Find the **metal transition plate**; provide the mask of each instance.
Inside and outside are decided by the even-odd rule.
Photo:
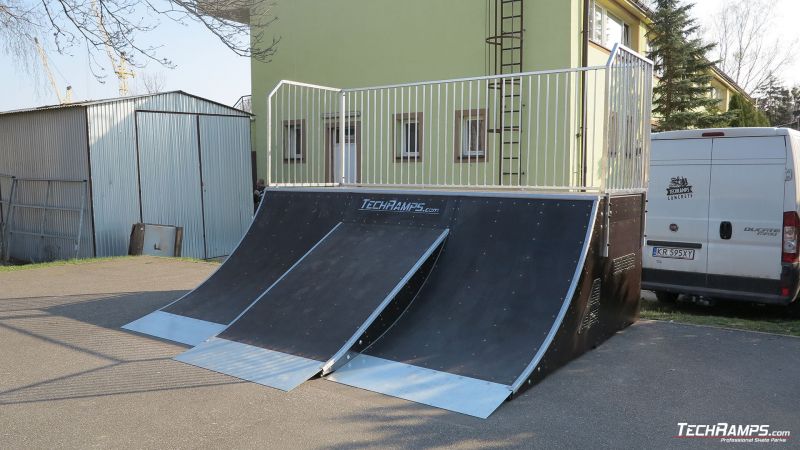
[[[194,348],[175,357],[175,360],[252,382],[286,391],[293,389],[321,371],[323,362],[218,338],[213,338]]]
[[[169,313],[159,310],[121,327],[124,329],[184,344],[194,346],[219,333],[225,329],[228,325],[215,323]]]
[[[366,355],[358,355],[340,369],[327,376],[327,379],[343,384],[408,400],[484,419],[491,415],[512,393],[510,386],[490,382],[433,370]]]

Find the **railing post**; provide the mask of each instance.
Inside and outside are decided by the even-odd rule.
[[[339,112],[340,116],[339,137],[340,169],[341,170],[340,177],[340,185],[345,185],[346,181],[346,174],[345,169],[346,165],[345,156],[345,147],[346,125],[346,91],[342,90],[340,93],[340,99]]]
[[[272,161],[272,98],[274,94],[277,90],[277,88],[267,95],[267,166],[266,185],[271,187],[272,183],[271,171]]]

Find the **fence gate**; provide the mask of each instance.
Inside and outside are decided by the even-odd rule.
[[[87,214],[88,180],[45,179],[21,178],[11,177],[6,200],[0,202],[0,217],[5,217],[2,221],[2,259],[7,262],[12,256],[12,247],[17,243],[22,246],[20,259],[25,259],[36,262],[79,257],[84,229],[84,221]],[[5,191],[0,193],[0,198],[5,198]],[[64,243],[71,245],[64,248]],[[74,199],[79,199],[76,205]]]

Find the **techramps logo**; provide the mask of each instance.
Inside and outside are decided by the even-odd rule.
[[[403,201],[395,199],[389,200],[376,200],[364,198],[359,209],[361,211],[384,212],[437,215],[441,212],[440,208],[428,207],[425,202],[417,202]]]
[[[686,177],[680,176],[671,178],[669,186],[666,189],[668,200],[688,199],[693,197],[693,188]]]
[[[709,439],[724,443],[743,443],[784,444],[790,442],[791,432],[787,430],[771,430],[771,425],[759,424],[730,424],[722,422],[715,424],[700,424],[678,423],[678,434],[673,438],[684,439]]]

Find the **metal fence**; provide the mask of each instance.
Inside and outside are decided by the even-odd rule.
[[[14,177],[10,175],[0,174],[0,258],[1,260],[6,253],[6,233],[5,233],[9,210],[10,210],[10,201],[12,193],[12,188],[14,184]]]
[[[49,261],[59,259],[78,258],[80,254],[80,246],[83,236],[88,207],[88,182],[83,180],[48,179],[4,177],[10,179],[10,188],[5,201],[0,204],[3,208],[2,234],[3,248],[2,259],[8,261],[14,254],[15,248],[19,253],[18,259],[25,259],[32,262]]]
[[[283,80],[268,96],[268,184],[274,186],[336,186],[343,185],[432,188],[499,188],[612,192],[645,190],[647,179],[652,81],[652,62],[619,45],[604,66],[402,84],[366,88],[340,89]]]

